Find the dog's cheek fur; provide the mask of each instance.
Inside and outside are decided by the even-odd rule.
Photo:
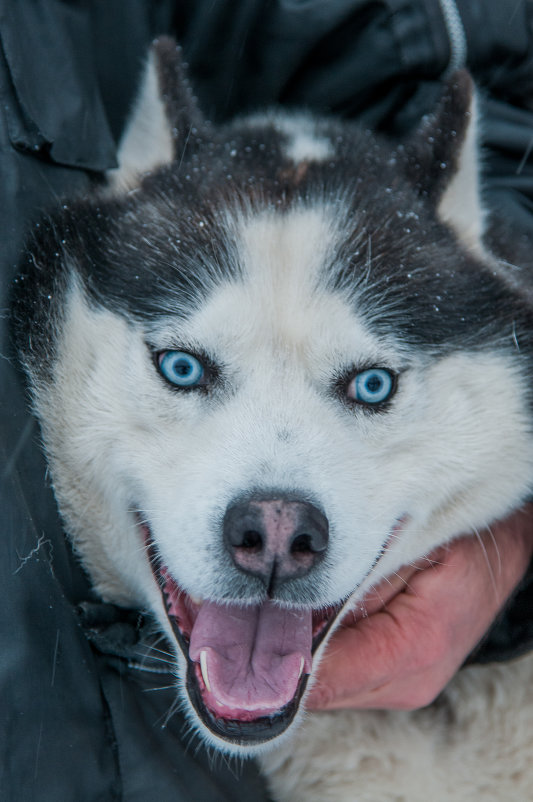
[[[396,426],[387,445],[389,458],[394,465],[391,492],[398,481],[400,495],[406,499],[406,511],[413,516],[402,533],[396,549],[392,548],[380,564],[381,574],[385,575],[455,535],[483,528],[521,503],[531,490],[532,450],[533,441],[528,415],[526,381],[519,368],[508,355],[459,352],[426,366],[412,383],[408,397],[402,399],[402,415],[393,420]],[[388,460],[385,451],[381,457],[383,463]]]
[[[105,598],[127,605],[134,603],[146,606],[146,594],[153,583],[147,561],[139,559],[143,546],[130,513],[130,489],[124,482],[124,466],[120,456],[123,446],[124,431],[117,424],[127,412],[124,396],[134,388],[122,385],[123,371],[117,362],[131,358],[132,346],[127,324],[123,319],[89,309],[79,288],[73,286],[66,299],[65,338],[58,342],[50,383],[34,392],[34,404],[42,423],[43,435],[59,506],[74,544],[92,578],[98,592]],[[105,341],[111,359],[103,359],[102,345]]]

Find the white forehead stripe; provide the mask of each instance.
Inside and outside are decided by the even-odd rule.
[[[304,131],[295,135],[290,142],[286,150],[286,155],[296,163],[304,161],[325,161],[333,157],[333,150],[331,144],[327,139],[315,136],[310,133]]]
[[[241,221],[239,229],[244,266],[250,280],[272,287],[275,292],[282,288],[286,292],[295,286],[300,294],[306,288],[312,288],[334,245],[334,223],[327,211],[323,208],[310,208],[300,207],[281,215],[267,212]]]
[[[258,214],[245,214],[233,222],[235,238],[242,268],[239,280],[223,283],[186,323],[187,337],[203,344],[205,348],[215,354],[239,354],[238,364],[249,358],[252,366],[258,363],[258,355],[274,350],[278,356],[296,350],[306,360],[311,357],[316,365],[330,363],[336,354],[343,364],[345,353],[352,355],[354,346],[363,351],[367,360],[374,358],[378,342],[344,296],[329,289],[330,266],[335,264],[339,239],[339,207],[302,205],[285,212],[266,211]]]
[[[288,141],[283,150],[284,155],[296,163],[304,161],[313,161],[317,162],[326,161],[334,157],[335,153],[333,145],[329,139],[317,133],[315,121],[313,117],[303,114],[285,114],[267,113],[255,115],[247,121],[249,127],[273,126],[275,130],[287,137]]]

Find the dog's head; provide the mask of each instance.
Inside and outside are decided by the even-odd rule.
[[[476,113],[469,76],[459,73],[446,89],[438,111],[405,144],[395,148],[350,124],[276,111],[213,128],[201,118],[184,77],[175,45],[162,40],[150,54],[143,86],[121,149],[121,167],[111,178],[112,190],[66,206],[37,230],[27,267],[19,277],[15,313],[20,350],[29,373],[59,502],[71,537],[98,590],[105,599],[151,609],[175,647],[182,694],[192,719],[210,742],[232,752],[253,751],[291,728],[322,649],[341,612],[383,577],[459,533],[481,527],[521,502],[531,486],[533,453],[527,390],[533,332],[529,313],[508,269],[485,251],[477,166]]]

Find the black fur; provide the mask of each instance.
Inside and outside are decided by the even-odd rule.
[[[324,281],[332,290],[350,295],[358,310],[383,337],[393,335],[406,344],[440,354],[456,349],[490,345],[531,353],[533,335],[528,283],[517,282],[515,272],[497,273],[461,248],[453,232],[437,220],[436,205],[454,171],[457,147],[465,136],[471,81],[466,74],[457,74],[446,89],[439,109],[405,145],[395,146],[352,124],[319,119],[316,133],[332,142],[336,156],[325,162],[308,162],[297,167],[282,155],[287,137],[270,124],[250,129],[245,120],[209,130],[197,110],[173,44],[165,40],[158,44],[163,91],[177,140],[175,162],[144,177],[140,189],[115,200],[96,196],[69,204],[35,230],[30,246],[28,259],[17,280],[14,310],[15,331],[20,349],[27,352],[32,331],[40,331],[29,350],[44,364],[53,338],[53,322],[59,315],[70,272],[75,271],[90,300],[131,318],[150,321],[169,314],[189,315],[220,281],[237,280],[241,274],[238,250],[226,223],[228,209],[251,214],[267,208],[282,215],[297,205],[328,205],[339,221],[338,251],[325,270]]]

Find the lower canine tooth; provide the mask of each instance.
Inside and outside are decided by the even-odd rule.
[[[206,687],[209,692],[211,692],[211,688],[208,675],[207,664],[207,654],[205,650],[200,652],[200,665],[202,677]]]
[[[305,658],[302,656],[301,658],[299,674],[298,679],[302,676],[304,668],[305,662]]]

